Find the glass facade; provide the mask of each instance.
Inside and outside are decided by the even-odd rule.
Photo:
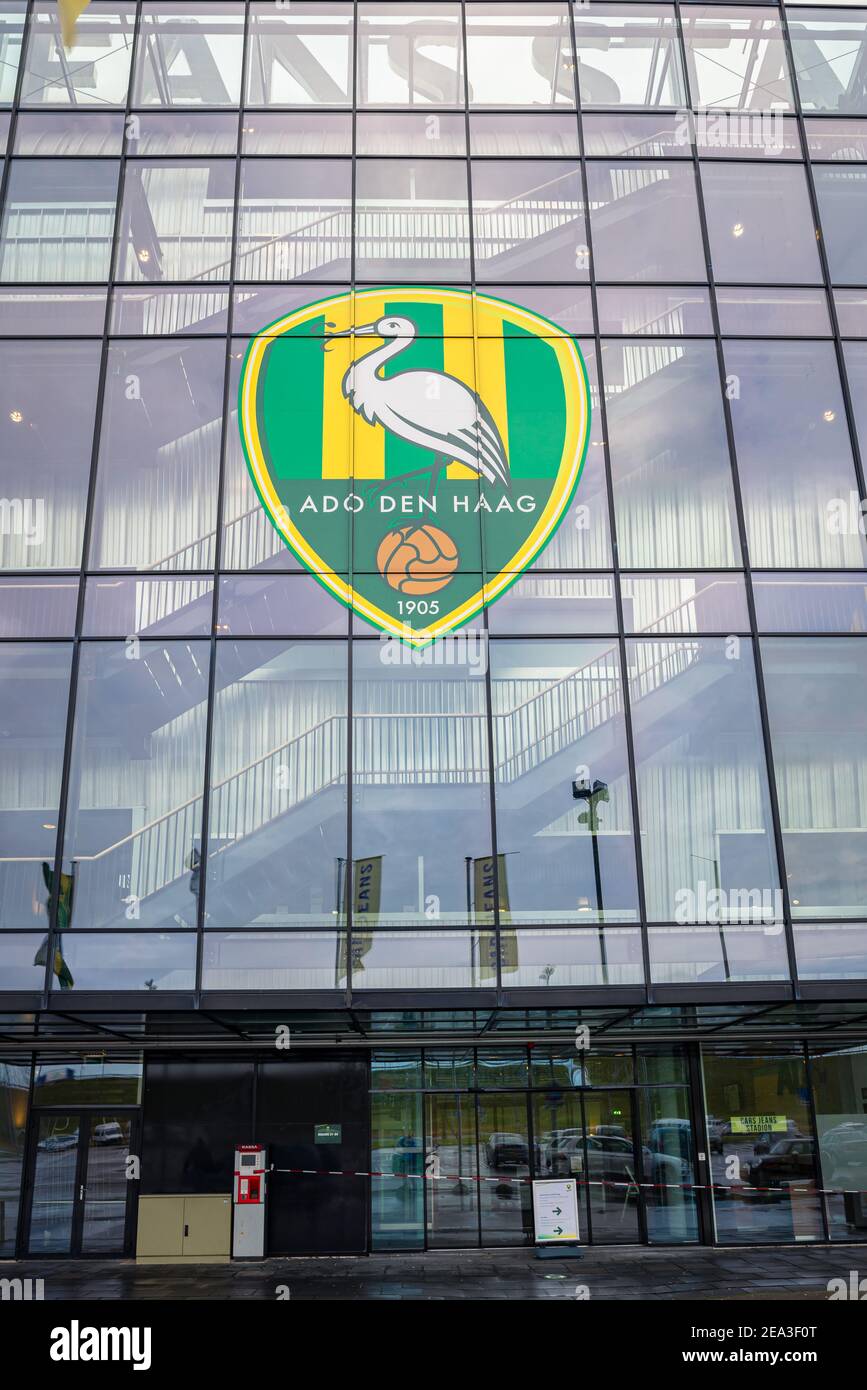
[[[326,1008],[505,1005],[574,1007],[580,997],[661,1006],[710,991],[734,1002],[864,995],[867,979],[867,241],[867,8],[852,6],[570,0],[91,0],[66,54],[53,0],[0,0],[0,1005],[11,1010],[140,1007],[157,991],[173,1006],[252,1007],[263,995]],[[467,310],[428,327],[426,351],[442,363],[465,363],[482,395],[506,362],[520,384],[525,343],[478,312],[481,294],[528,308],[581,346],[593,408],[586,465],[566,517],[533,566],[453,639],[403,653],[305,573],[270,523],[244,462],[236,402],[250,336],[297,307],[356,292],[394,285],[460,288]],[[373,1186],[374,1234],[384,1247],[522,1243],[527,1207],[495,1182],[499,1150],[513,1143],[512,1177],[538,1176],[559,1135],[587,1173],[630,1170],[636,1199],[585,1209],[595,1239],[673,1241],[709,1235],[697,1202],[662,1203],[639,1186],[692,1166],[697,1079],[642,1077],[640,1051],[602,1087],[534,1075],[480,1082],[484,1061],[469,1048],[465,1065],[427,1049],[405,1085],[373,1085],[373,1144],[404,1184]],[[862,1219],[850,1200],[818,1197],[818,1179],[861,1182],[863,1089],[855,1053],[705,1054],[703,1080],[710,1119],[786,1113],[787,1132],[743,1133],[732,1150],[757,1190],[782,1142],[812,1195],[764,1202],[745,1189],[713,1208],[718,1240],[846,1238]],[[10,1119],[1,1130],[0,1202],[22,1157],[23,1129]],[[347,512],[334,521],[340,573],[353,578],[356,528]],[[517,384],[514,427],[530,440],[547,422]],[[430,1152],[458,1172],[453,1189],[415,1183]],[[489,583],[494,541],[483,520],[472,544],[480,588]],[[357,434],[333,430],[336,463],[351,477]],[[22,1099],[7,1067],[0,1097],[20,1119]]]
[[[2,12],[5,152],[0,239],[0,445],[3,467],[0,633],[3,980],[13,990],[400,990],[555,985],[570,986],[816,978],[825,937],[841,977],[867,975],[864,747],[857,692],[864,634],[864,313],[860,184],[867,162],[858,74],[867,10],[746,5],[506,3],[91,3],[70,62],[62,60],[54,5],[6,2]],[[328,600],[272,531],[243,466],[234,401],[247,337],[275,314],[333,289],[431,281],[487,291],[542,312],[580,340],[592,382],[593,440],[572,512],[530,572],[471,629],[454,663],[386,664],[375,631]],[[466,319],[480,383],[505,348]],[[356,875],[375,862],[377,909],[361,931]],[[583,777],[606,787],[597,816],[584,818]],[[483,901],[475,880],[485,863],[497,885]],[[487,571],[487,533],[481,526],[476,562]],[[113,933],[110,965],[93,932]]]

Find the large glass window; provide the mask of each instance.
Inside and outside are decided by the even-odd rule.
[[[241,280],[287,281],[307,277],[330,281],[344,279],[349,274],[351,251],[351,163],[333,159],[326,163],[288,160],[245,160],[242,167],[235,276]]]
[[[180,340],[143,342],[115,341],[108,350],[90,553],[91,567],[182,571],[205,569],[214,565],[217,488],[220,454],[225,347],[221,340]],[[134,631],[143,632],[154,620],[143,610]]]
[[[68,644],[4,643],[0,645],[0,844],[0,929],[48,929],[48,906],[52,893],[72,650]]]
[[[100,106],[122,106],[126,103],[133,39],[135,8],[132,4],[110,7],[100,4],[87,7],[77,20],[75,44],[67,54],[62,43],[59,7],[48,0],[39,0],[32,10],[21,97],[22,105]]]
[[[358,7],[358,105],[378,106],[427,104],[451,106],[464,105],[464,86],[460,5],[453,3],[361,3]]]
[[[862,692],[867,675],[867,644],[857,638],[767,638],[762,640],[762,658],[792,914],[801,918],[839,918],[864,916],[867,903],[867,811],[863,789],[867,752],[867,719]]]
[[[867,217],[867,169],[862,166],[841,167],[817,164],[812,168],[832,283],[841,285],[864,284],[867,279],[867,242],[861,233]]]
[[[0,467],[3,495],[0,534],[0,565],[6,570],[72,568],[81,564],[83,529],[91,462],[100,362],[99,342],[25,342],[9,340],[0,342]]]
[[[120,215],[117,278],[134,281],[193,280],[229,280],[235,166],[229,161],[197,162],[128,162]]]
[[[718,282],[816,283],[822,280],[814,224],[803,166],[714,162],[703,162],[701,173],[714,277]]]
[[[687,65],[693,102],[696,107],[738,108],[748,110],[789,109],[793,103],[781,23],[777,9],[752,6],[726,6],[714,3],[705,5],[683,5],[682,16]]]
[[[347,657],[345,645],[328,642],[222,641],[218,645],[212,759],[206,910],[209,927],[334,927],[345,914],[346,883]]]
[[[860,566],[865,560],[864,538],[857,529],[846,525],[850,496],[856,488],[850,440],[834,351],[831,344],[784,342],[730,342],[724,346],[731,410],[752,564],[770,567]]]
[[[465,280],[469,278],[469,219],[466,163],[447,160],[408,162],[393,160],[360,160],[356,166],[355,223],[357,277],[362,280]]]
[[[783,911],[775,853],[752,648],[745,638],[708,638],[685,640],[631,640],[627,645],[644,876],[648,918],[684,924],[762,923],[778,934],[782,931]]]
[[[611,464],[621,565],[639,568],[681,568],[736,565],[739,553],[732,478],[716,350],[711,342],[654,339],[604,342],[602,354]]]
[[[237,105],[240,93],[244,22],[244,5],[221,2],[202,4],[145,4],[142,12],[134,84],[135,105],[195,105],[210,106]]]
[[[849,1241],[867,1239],[867,1047],[811,1048],[811,1076],[815,1106],[817,1134],[830,1239]]]
[[[575,104],[574,63],[567,5],[564,0],[553,3],[473,3],[466,4],[467,52],[470,102],[475,105],[505,106]]]
[[[247,102],[251,105],[302,106],[325,106],[344,105],[351,100],[353,68],[352,33],[352,4],[334,0],[314,5],[293,0],[286,0],[278,7],[270,0],[258,0],[251,6],[247,59]]]
[[[595,105],[646,107],[682,106],[685,100],[685,87],[673,6],[646,4],[579,4],[574,5],[579,84],[583,108]]]
[[[523,641],[491,642],[491,676],[501,916],[513,924],[573,923],[577,926],[634,919],[638,910],[619,657],[616,646],[603,642]],[[600,967],[604,975],[606,951],[602,934]],[[555,969],[550,982],[559,982]]]
[[[795,72],[802,108],[808,110],[867,114],[867,89],[864,82],[864,64],[867,47],[867,11],[854,9],[804,9],[790,10],[788,18]]]
[[[705,280],[707,275],[698,212],[694,173],[689,165],[632,161],[613,164],[595,161],[588,164],[587,173],[595,275],[602,280],[644,280],[662,282],[669,280]]]
[[[352,829],[353,889],[361,871],[369,880],[368,912],[378,925],[461,925],[492,920],[493,894],[487,886],[491,848],[491,823],[488,750],[485,714],[485,647],[471,639],[458,648],[458,660],[451,664],[400,662],[400,644],[360,641],[353,643],[353,806]]]
[[[0,278],[4,281],[49,282],[104,281],[109,277],[119,165],[114,160],[18,160],[12,161],[0,236]]]
[[[845,371],[849,381],[855,429],[862,458],[867,456],[867,343],[847,342],[844,346]]]
[[[803,1054],[799,1051],[752,1055],[720,1048],[704,1052],[703,1061],[707,1132],[713,1180],[712,1192],[716,1239],[723,1244],[792,1243],[822,1239],[823,1231],[817,1176],[817,1147],[808,1102],[809,1095]]]
[[[207,642],[142,642],[134,636],[123,643],[85,643],[80,657],[63,867],[71,879],[67,892],[72,927],[195,927],[201,872],[201,815],[209,648]],[[107,969],[111,954],[94,942],[92,969]]]
[[[55,955],[51,985],[53,990],[105,991],[108,997],[117,990],[147,994],[157,991],[191,992],[196,984],[196,937],[194,933],[173,931],[125,931],[120,933],[102,932],[68,932],[55,939]]]
[[[589,262],[580,171],[577,166],[559,161],[538,162],[522,160],[492,162],[474,159],[472,166],[473,230],[476,279],[509,282],[587,280]]]
[[[3,0],[0,4],[0,104],[6,105],[11,104],[15,93],[27,7],[26,0]]]
[[[140,1105],[142,1100],[143,1062],[140,1055],[125,1061],[101,1056],[89,1056],[83,1059],[77,1056],[63,1057],[46,1055],[37,1056],[34,1080],[34,1098],[39,1106],[67,1106],[92,1105],[98,1103],[109,1105]]]

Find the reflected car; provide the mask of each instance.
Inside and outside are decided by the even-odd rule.
[[[558,1149],[570,1139],[583,1137],[583,1129],[574,1127],[548,1131],[537,1141],[539,1173],[551,1173],[553,1164],[553,1158]]]
[[[827,1130],[821,1136],[821,1145],[832,1149],[842,1146],[849,1147],[853,1145],[862,1146],[867,1145],[867,1122],[854,1121],[842,1123]]]
[[[755,1160],[741,1165],[741,1175],[754,1188],[781,1189],[793,1182],[814,1180],[815,1174],[813,1145],[811,1140],[801,1137],[779,1139],[771,1147],[769,1152]],[[781,1198],[786,1194],[780,1191]]]
[[[822,1160],[824,1177],[833,1179],[833,1173],[842,1170],[844,1180],[847,1173],[851,1174],[852,1170],[867,1175],[867,1124],[854,1122],[841,1124],[825,1132],[820,1141],[820,1152]]]
[[[709,1144],[711,1151],[720,1154],[722,1153],[725,1143],[732,1140],[732,1129],[730,1121],[718,1121],[714,1133],[709,1133]]]
[[[485,1142],[485,1157],[489,1168],[496,1169],[507,1167],[526,1166],[529,1162],[529,1149],[527,1139],[516,1133],[502,1132],[493,1132]]]
[[[709,1149],[713,1152],[722,1153],[722,1141],[725,1134],[731,1132],[730,1122],[708,1115],[706,1119],[706,1125]]]
[[[121,1125],[116,1121],[95,1125],[93,1132],[93,1144],[98,1145],[106,1145],[121,1144],[125,1141]]]
[[[753,1151],[757,1154],[766,1154],[770,1152],[774,1144],[783,1136],[778,1132],[768,1132],[756,1135],[753,1144]],[[794,1120],[788,1119],[787,1124],[786,1136],[792,1139],[805,1137]]]
[[[53,1152],[71,1149],[76,1147],[78,1143],[78,1131],[68,1134],[57,1134],[48,1136],[38,1142],[37,1147],[41,1151]]]
[[[634,1149],[631,1139],[613,1135],[592,1135],[587,1137],[587,1160],[590,1179],[629,1184],[638,1181]],[[658,1152],[643,1144],[641,1149],[644,1180],[660,1184],[680,1186],[693,1181],[689,1164],[674,1155]],[[562,1142],[551,1156],[551,1175],[555,1177],[570,1176],[582,1171],[584,1162],[583,1141],[579,1136]]]

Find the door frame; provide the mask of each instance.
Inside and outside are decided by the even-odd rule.
[[[649,1245],[645,1207],[645,1176],[643,1170],[643,1151],[644,1137],[640,1130],[641,1119],[637,1085],[613,1085],[607,1086],[582,1087],[579,1091],[583,1130],[582,1150],[584,1157],[584,1175],[586,1183],[588,1238],[588,1244],[613,1247],[629,1244]],[[636,1214],[637,1242],[593,1241],[593,1206],[590,1189],[594,1180],[590,1178],[591,1167],[589,1161],[586,1104],[588,1096],[614,1094],[624,1095],[629,1108],[629,1132],[633,1147],[633,1169],[636,1201],[635,1208]],[[628,1201],[628,1193],[623,1200]]]
[[[141,1108],[135,1105],[71,1105],[34,1106],[29,1116],[18,1240],[18,1259],[124,1259],[132,1255],[139,1178],[127,1180],[124,1219],[124,1237],[122,1250],[110,1252],[100,1251],[89,1252],[80,1250],[86,1195],[86,1167],[92,1123],[96,1117],[108,1114],[121,1114],[130,1120],[129,1155],[140,1158]],[[40,1121],[43,1116],[70,1115],[79,1117],[79,1134],[73,1190],[73,1211],[69,1251],[39,1253],[29,1252]]]

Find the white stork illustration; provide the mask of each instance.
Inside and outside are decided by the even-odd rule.
[[[404,474],[403,479],[430,473],[430,492],[434,492],[440,473],[452,460],[463,464],[492,485],[512,486],[505,447],[495,421],[479,395],[459,379],[445,372],[417,369],[405,370],[386,378],[381,374],[386,362],[405,350],[417,335],[417,325],[407,317],[386,317],[351,330],[330,334],[329,338],[366,335],[383,338],[386,342],[351,363],[342,380],[342,393],[356,412],[371,424],[377,423],[397,437],[436,453],[433,465]],[[389,486],[400,479],[392,478],[381,486]]]

